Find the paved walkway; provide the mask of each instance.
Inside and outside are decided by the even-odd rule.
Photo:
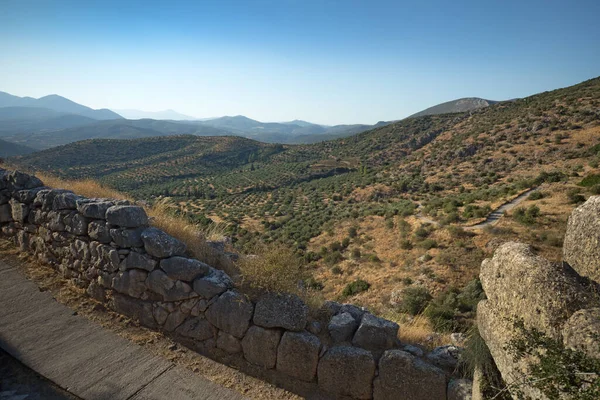
[[[56,302],[49,292],[40,292],[37,286],[16,269],[0,261],[0,347],[25,365],[69,392],[83,399],[129,400],[196,399],[240,400],[245,398],[236,392],[227,389],[151,353],[145,349],[82,317],[73,315],[72,310]]]

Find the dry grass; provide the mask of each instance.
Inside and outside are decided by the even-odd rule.
[[[449,334],[433,334],[434,330],[425,316],[419,315],[412,317],[406,314],[395,311],[388,311],[381,316],[399,324],[400,327],[398,335],[399,340],[404,343],[421,345],[429,349],[431,349],[451,342]]]
[[[45,185],[50,187],[66,189],[83,196],[90,198],[104,198],[128,200],[132,200],[130,197],[116,190],[107,187],[91,179],[79,180],[65,180],[49,174],[38,172],[34,173]]]

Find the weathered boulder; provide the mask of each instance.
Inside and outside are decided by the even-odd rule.
[[[160,267],[170,278],[185,281],[192,282],[196,277],[205,275],[212,269],[206,264],[194,259],[185,258],[185,257],[175,256],[161,260]]]
[[[306,325],[308,313],[308,308],[302,300],[298,296],[290,294],[281,294],[269,293],[262,296],[257,302],[253,320],[254,324],[264,327],[270,328],[274,328],[278,327],[294,331],[300,331],[304,329]]]
[[[11,199],[9,203],[12,217],[12,220],[21,224],[22,224],[26,221],[29,211],[29,206],[21,203],[14,199]]]
[[[455,379],[450,381],[448,385],[447,392],[447,400],[472,400],[473,384],[471,380],[465,379]]]
[[[33,203],[36,197],[38,192],[44,189],[49,189],[43,186],[41,187],[31,189],[21,190],[17,192],[13,192],[13,198],[22,203],[28,204],[29,205]]]
[[[77,201],[81,199],[81,196],[68,192],[59,194],[53,198],[53,210],[75,210],[77,207]]]
[[[137,320],[143,325],[149,328],[156,328],[156,323],[153,317],[153,312],[152,303],[132,298],[128,296],[116,293],[113,297],[111,304],[111,307],[118,313],[128,316]]]
[[[34,176],[26,174],[22,172],[14,170],[16,171],[8,172],[7,176],[6,176],[9,188],[14,190],[19,189],[30,189],[43,186],[42,181],[38,178]]]
[[[10,204],[3,204],[5,205],[0,205],[0,223],[5,223],[10,222],[13,220],[11,208]]]
[[[149,254],[158,258],[165,258],[175,256],[181,256],[185,254],[186,249],[186,245],[182,242],[159,229],[151,227],[143,231],[141,237],[146,251]]]
[[[191,286],[184,282],[177,280],[170,279],[162,270],[158,269],[151,272],[148,276],[146,283],[147,287],[153,292],[162,296],[164,301],[176,301],[185,300],[193,297],[197,297],[197,294],[192,290]]]
[[[86,235],[88,232],[88,228],[89,220],[85,217],[78,213],[73,213],[64,217],[65,229],[66,231],[75,235],[80,236]]]
[[[565,261],[576,271],[581,275],[600,283],[600,196],[592,196],[585,203],[574,210],[569,217],[563,245],[563,256]]]
[[[94,201],[90,199],[81,199],[77,201],[77,209],[83,216],[95,219],[99,219],[103,220],[107,218],[106,217],[107,210],[111,207],[115,205],[112,201],[106,201],[102,200]]]
[[[106,219],[109,224],[119,226],[125,228],[134,228],[148,225],[148,218],[144,209],[138,206],[122,205],[117,205],[109,208],[106,213]]]
[[[334,342],[338,343],[341,342],[347,342],[351,341],[356,330],[358,326],[358,323],[350,313],[342,313],[335,316],[329,321],[328,328],[330,335]]]
[[[203,297],[209,299],[230,289],[234,286],[232,281],[225,272],[209,267],[209,269],[207,274],[194,280],[193,285],[194,291]]]
[[[415,400],[446,400],[446,378],[444,372],[434,366],[427,363],[406,352],[399,350],[389,350],[384,353],[379,362],[379,375],[374,382],[374,400],[394,400],[398,399]]]
[[[242,348],[241,341],[235,337],[223,331],[219,331],[218,336],[217,342],[216,344],[217,348],[221,349],[230,354],[235,354],[241,352]]]
[[[197,317],[193,317],[188,319],[181,325],[177,328],[176,332],[181,335],[197,340],[202,341],[207,340],[214,337],[216,333],[215,329],[206,319]]]
[[[54,199],[58,196],[69,193],[74,193],[68,190],[62,189],[49,189],[47,190],[40,190],[37,194],[32,205],[37,206],[41,206],[45,211],[53,210],[54,204]]]
[[[360,321],[366,311],[365,309],[352,304],[342,304],[339,310],[339,313],[345,313],[343,312],[349,313],[358,321]]]
[[[450,373],[453,373],[457,367],[461,351],[461,349],[452,345],[443,346],[437,347],[427,354],[426,358],[429,362],[438,367]]]
[[[169,332],[175,331],[186,319],[187,315],[178,308],[169,314],[163,326],[163,329]]]
[[[318,366],[318,384],[321,389],[326,392],[337,397],[347,396],[358,399],[372,399],[372,383],[375,372],[376,365],[371,353],[363,349],[342,346],[344,347],[333,347],[326,352],[321,359]]]
[[[113,278],[112,284],[112,288],[117,291],[135,298],[141,298],[147,288],[145,283],[148,276],[147,272],[141,270],[133,269],[121,273]]]
[[[242,340],[241,343],[245,359],[250,363],[269,369],[274,368],[277,360],[277,350],[281,337],[281,331],[278,329],[265,329],[258,326],[251,326],[248,330]]]
[[[107,226],[106,221],[91,221],[88,225],[88,234],[92,240],[95,240],[102,243],[106,244],[110,243],[112,239],[110,234],[110,230]]]
[[[301,380],[309,382],[313,380],[316,374],[318,364],[320,347],[320,341],[316,336],[306,332],[292,332],[288,331],[283,334],[277,353],[277,358],[276,369],[288,375]]]
[[[126,248],[135,247],[142,247],[143,243],[141,239],[141,234],[144,228],[138,228],[128,229],[110,229],[110,234],[113,241],[120,247]]]
[[[145,271],[152,272],[156,267],[157,261],[146,255],[133,251],[131,251],[121,263],[119,269],[123,271],[125,270],[136,269],[147,270]]]
[[[563,341],[566,347],[576,350],[582,351],[591,357],[600,358],[600,308],[594,308],[576,311],[565,324],[562,331],[563,337]]]
[[[216,301],[210,306],[205,313],[207,320],[216,327],[238,338],[242,338],[248,329],[254,309],[253,304],[243,295],[237,292],[229,290],[220,295]]]
[[[352,341],[353,345],[367,349],[367,350],[376,351],[386,350],[392,348],[397,340],[399,325],[391,321],[377,317],[369,313],[365,313],[357,330]]]
[[[101,303],[104,303],[106,300],[106,292],[104,288],[95,280],[92,280],[86,290],[87,294],[92,298]]]
[[[553,263],[534,254],[529,246],[521,243],[508,242],[498,248],[492,259],[487,259],[482,262],[480,278],[488,300],[496,315],[500,319],[505,318],[522,319],[526,326],[535,328],[556,338],[560,338],[560,327],[573,313],[591,303],[592,295],[575,272],[566,265],[559,263]]]

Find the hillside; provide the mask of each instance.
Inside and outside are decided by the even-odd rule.
[[[551,259],[559,259],[565,218],[578,202],[595,192],[600,193],[600,78],[569,87],[510,102],[498,103],[472,112],[426,116],[402,120],[346,138],[306,145],[268,145],[245,139],[229,137],[200,138],[184,136],[126,141],[87,141],[52,149],[15,160],[23,167],[52,171],[66,178],[92,177],[142,199],[159,196],[192,221],[205,225],[220,223],[225,234],[233,236],[237,250],[251,252],[256,244],[275,242],[293,247],[306,261],[315,283],[324,297],[344,299],[343,289],[359,279],[369,282],[371,289],[353,294],[353,300],[386,312],[402,290],[418,285],[434,295],[442,295],[452,288],[461,288],[477,275],[481,260],[501,242],[521,236],[535,243],[540,252]],[[469,226],[482,220],[493,209],[530,188],[540,188],[493,227],[473,231]]]
[[[421,117],[422,116],[464,112],[477,110],[497,103],[497,101],[487,100],[479,98],[463,98],[439,104],[428,108],[420,112],[413,114],[409,118]]]
[[[9,157],[23,155],[31,153],[36,150],[26,146],[18,144],[5,141],[0,139],[0,157]]]
[[[197,118],[188,115],[182,114],[173,110],[167,110],[155,112],[144,111],[140,110],[132,109],[118,109],[114,111],[123,117],[127,119],[145,119],[168,120],[196,120]]]
[[[117,119],[123,117],[107,109],[103,109],[95,110],[72,101],[66,98],[54,94],[42,97],[38,99],[27,97],[19,97],[4,92],[0,92],[0,108],[5,107],[30,107],[50,109],[59,112],[80,115],[97,120]]]

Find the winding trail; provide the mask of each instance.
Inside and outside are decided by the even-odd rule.
[[[469,230],[480,229],[496,224],[501,217],[508,211],[515,207],[523,201],[533,192],[537,190],[537,188],[531,188],[513,199],[503,204],[490,213],[485,220],[477,224],[465,227],[465,229]]]

